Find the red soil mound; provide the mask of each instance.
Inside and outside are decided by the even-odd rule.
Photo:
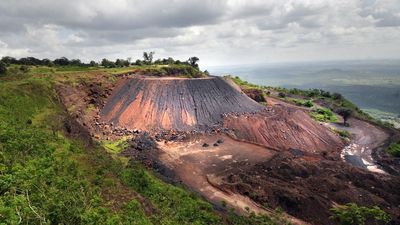
[[[221,78],[217,77],[208,77],[210,78],[196,79],[164,78],[130,78],[120,80],[115,90],[108,100],[101,112],[102,119],[107,122],[112,122],[116,125],[132,129],[157,130],[164,129],[168,130],[172,129],[182,131],[198,128],[205,128],[222,122],[222,115],[229,113],[245,113],[259,111],[264,108],[234,88]]]
[[[279,105],[273,105],[268,112],[264,111],[253,115],[247,115],[235,116],[231,115],[225,118],[224,123],[224,127],[234,130],[234,135],[239,139],[254,143],[260,144],[269,148],[282,150],[286,150],[292,148],[310,152],[333,151],[344,148],[344,142],[337,136],[323,126],[313,121],[304,111],[294,107]]]

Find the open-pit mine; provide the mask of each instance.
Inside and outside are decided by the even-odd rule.
[[[181,183],[221,209],[227,206],[242,214],[250,212],[266,214],[279,207],[285,212],[289,220],[296,224],[335,224],[329,218],[333,206],[352,202],[369,205],[377,205],[394,215],[400,216],[400,179],[387,173],[377,173],[364,168],[358,168],[344,161],[341,156],[342,151],[351,144],[342,138],[327,125],[314,121],[304,108],[289,104],[277,98],[266,96],[266,104],[261,104],[248,97],[231,79],[211,76],[200,78],[161,77],[126,74],[118,77],[115,83],[100,79],[72,88],[61,87],[60,92],[64,103],[67,107],[75,105],[71,112],[96,140],[115,140],[126,138],[130,146],[119,154],[138,160],[173,183]],[[88,103],[95,105],[95,110],[90,112],[83,110]],[[375,147],[386,140],[384,134],[381,140],[377,140]],[[400,222],[399,216],[393,220]],[[384,133],[384,129],[375,128]]]

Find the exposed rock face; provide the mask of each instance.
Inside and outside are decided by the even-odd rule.
[[[246,113],[259,111],[264,108],[234,88],[221,78],[217,77],[210,77],[201,79],[163,78],[138,78],[122,79],[114,90],[101,112],[102,119],[108,122],[112,122],[117,125],[133,129],[155,130],[159,130],[163,129],[168,130],[172,129],[182,131],[212,126],[223,121],[222,115],[230,113]]]

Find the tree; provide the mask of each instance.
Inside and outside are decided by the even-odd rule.
[[[121,59],[117,59],[115,63],[116,66],[119,67],[123,67],[123,61]]]
[[[7,72],[7,68],[5,63],[2,61],[0,61],[0,75],[2,75],[6,73]]]
[[[54,64],[50,59],[43,59],[42,61],[42,65],[51,67],[55,65]]]
[[[144,62],[147,64],[151,64],[153,60],[153,55],[154,57],[155,52],[151,52],[147,53],[149,52],[144,52],[143,55]]]
[[[137,59],[134,64],[138,66],[140,66],[144,64],[142,61],[143,60]]]
[[[42,61],[41,60],[34,57],[25,57],[27,58],[22,58],[18,60],[18,64],[25,65],[41,65]]]
[[[78,59],[72,59],[69,64],[75,66],[81,66],[82,64],[82,62]]]
[[[333,93],[332,96],[333,99],[336,100],[342,100],[343,98],[343,96],[341,94],[337,93]]]
[[[6,56],[2,57],[1,61],[7,65],[13,64],[17,64],[18,60],[17,60],[14,58],[9,56]]]
[[[90,61],[89,65],[92,67],[97,67],[98,66],[98,62],[97,64],[96,62],[92,60],[93,61]]]
[[[101,63],[101,65],[107,68],[112,68],[116,67],[115,63],[111,61],[104,58]]]
[[[348,126],[347,121],[351,116],[352,116],[353,112],[351,109],[343,108],[342,108],[338,110],[338,114],[343,117],[345,127],[347,124]]]
[[[62,58],[55,59],[54,62],[55,65],[64,66],[70,65],[68,64],[70,63],[69,60],[65,57],[60,57]]]
[[[191,57],[188,59],[188,63],[193,67],[198,68],[198,64],[197,63],[199,60],[199,58],[194,56],[195,57]]]

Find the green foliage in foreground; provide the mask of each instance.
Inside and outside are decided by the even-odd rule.
[[[152,221],[157,221],[156,224],[222,224],[224,223],[240,225],[277,225],[290,224],[286,220],[281,212],[275,212],[269,216],[258,215],[251,213],[249,217],[239,216],[231,212],[229,214],[224,220],[213,213],[212,205],[202,200],[195,194],[188,192],[181,188],[162,182],[148,171],[147,172],[139,162],[131,160],[129,163],[129,167],[122,172],[122,179],[124,183],[132,187],[143,196],[150,200],[160,210],[160,214],[154,215],[153,214]]]
[[[98,186],[92,184],[85,172],[79,169],[79,161],[75,159],[85,151],[78,144],[65,138],[57,133],[52,132],[47,125],[51,122],[42,120],[60,112],[58,106],[54,104],[53,93],[49,88],[48,83],[42,80],[31,80],[7,82],[0,83],[0,223],[5,224],[85,224],[94,222],[95,215],[103,214],[105,218],[113,219],[114,217],[108,209],[102,207]]]
[[[122,179],[126,184],[130,186],[143,196],[150,200],[157,208],[161,210],[160,214],[154,216],[154,220],[161,224],[167,224],[173,221],[177,224],[221,224],[222,222],[221,218],[217,216],[213,213],[213,209],[211,205],[203,201],[195,195],[187,192],[180,188],[164,183],[152,175],[142,167],[140,163],[131,160],[128,169],[124,170],[122,174]]]
[[[387,148],[387,152],[392,155],[396,157],[400,157],[400,143],[393,143]]]
[[[196,195],[182,188],[165,183],[139,165],[133,165],[126,167],[117,159],[113,159],[104,148],[99,146],[85,147],[80,141],[64,136],[61,130],[65,116],[53,87],[51,75],[41,78],[32,78],[29,73],[24,76],[16,77],[12,79],[0,79],[0,224],[141,224],[251,224],[282,224],[273,222],[269,217],[253,215],[249,217],[234,215],[221,216],[214,211],[212,206]],[[148,200],[153,209],[150,215],[145,213],[143,204],[137,198],[125,199],[105,199],[102,194],[104,189],[113,189],[116,183],[127,183],[130,193],[139,193]],[[124,142],[106,143],[110,149],[117,152],[124,147]],[[120,208],[111,210],[108,206],[116,201],[123,201]]]
[[[336,122],[337,120],[336,116],[334,114],[330,109],[326,108],[318,108],[314,110],[313,109],[310,113],[310,116],[317,121],[322,122]]]
[[[376,206],[370,208],[362,206],[358,206],[357,204],[353,203],[349,203],[342,206],[335,207],[331,209],[334,215],[330,218],[337,221],[342,225],[364,225],[367,220],[382,221],[388,223],[391,219],[389,215],[383,210]]]

